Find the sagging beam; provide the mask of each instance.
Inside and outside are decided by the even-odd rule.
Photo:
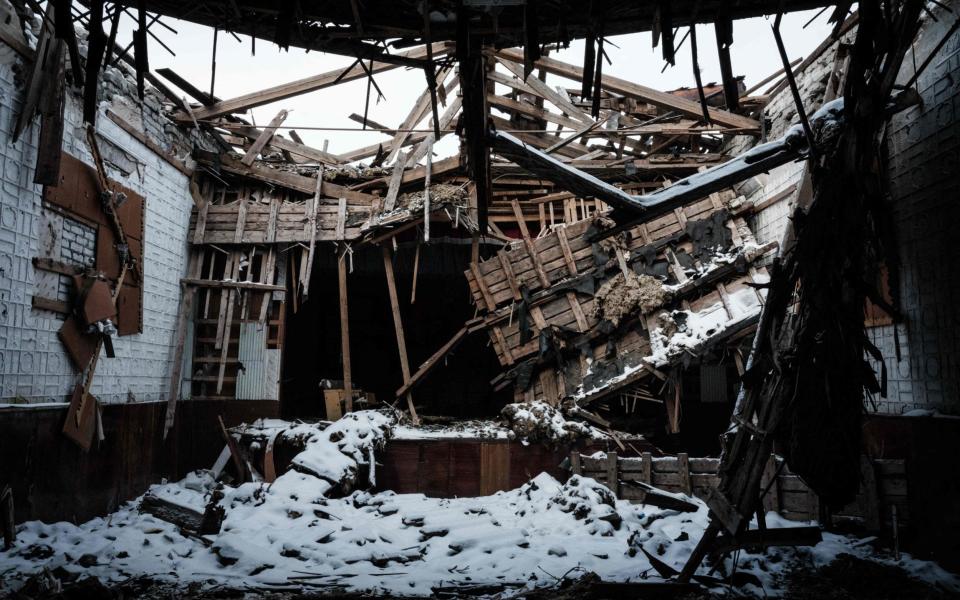
[[[603,75],[601,85],[602,89],[627,97],[636,99],[665,109],[677,111],[699,119],[702,115],[699,103],[668,93],[657,90],[609,75]],[[744,130],[759,134],[761,126],[756,120],[727,111],[710,107],[709,114],[711,122],[725,126]],[[576,81],[583,81],[583,68],[543,56],[535,65],[552,74]],[[515,49],[505,49],[497,52],[497,56],[506,60],[522,64],[523,52]]]
[[[338,84],[356,80],[367,76],[367,70],[358,63],[346,70],[339,69],[254,92],[216,103],[210,106],[200,107],[193,110],[193,116],[198,120],[207,120],[220,116],[245,110],[333,86]],[[397,68],[401,65],[385,62],[373,61],[367,69],[373,74]],[[427,54],[425,46],[397,55],[421,60]],[[433,44],[432,52],[436,56],[449,53],[451,49],[446,43]],[[184,111],[176,114],[178,120],[193,121]]]
[[[275,149],[283,151],[324,164],[337,165],[347,162],[340,156],[293,141],[274,134],[267,144]],[[257,140],[264,132],[254,126],[239,125],[224,125],[223,127],[229,131],[250,140]]]
[[[489,135],[493,151],[533,173],[554,182],[559,186],[580,196],[597,198],[615,207],[635,212],[644,209],[638,203],[635,197],[612,185],[584,172],[569,166],[556,158],[526,144],[510,134],[494,130]]]
[[[197,162],[213,167],[218,167],[225,172],[254,179],[303,193],[313,195],[316,189],[316,178],[271,168],[255,164],[248,166],[241,163],[239,159],[228,154],[219,155],[219,160],[211,160],[203,156],[197,156]],[[347,188],[330,182],[324,181],[322,185],[322,193],[323,197],[337,198],[344,197],[351,201],[372,204],[375,196]]]

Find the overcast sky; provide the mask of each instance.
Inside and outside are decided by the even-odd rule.
[[[327,71],[349,66],[354,60],[343,56],[298,50],[281,51],[274,45],[258,39],[255,56],[251,55],[250,39],[242,35],[241,42],[220,31],[217,56],[215,95],[224,99]],[[347,117],[352,113],[363,114],[367,80],[358,80],[251,110],[253,119],[260,126],[270,121],[281,108],[291,111],[285,124],[294,126],[307,144],[320,148],[329,139],[329,151],[339,153],[390,138],[376,132],[310,131],[304,127],[360,127]],[[678,53],[676,65],[661,73],[663,64],[660,48],[652,49],[650,32],[608,38],[611,43],[605,46],[613,65],[604,65],[604,72],[662,90],[694,85],[689,39]],[[173,57],[154,40],[150,40],[149,56],[151,69],[169,67],[201,89],[210,90],[213,29],[171,19],[164,20],[178,32],[177,36],[157,24],[150,29],[177,54]],[[747,88],[779,69],[781,63],[772,34],[772,17],[735,21],[731,55],[735,75],[744,75]],[[400,68],[377,75],[376,80],[387,99],[377,103],[375,97],[371,99],[369,118],[390,127],[399,125],[425,87],[424,73]],[[803,26],[817,11],[794,13],[784,16],[782,30],[790,60],[805,56],[829,34],[828,9],[804,30]],[[714,31],[710,24],[697,27],[700,66],[704,84],[720,80]],[[579,65],[583,59],[583,43],[577,40],[569,49],[554,53],[553,57]],[[452,135],[438,147],[438,154],[447,155],[457,147]],[[125,45],[129,40],[133,22],[128,19],[117,38]],[[552,86],[570,83],[552,76],[548,81]]]

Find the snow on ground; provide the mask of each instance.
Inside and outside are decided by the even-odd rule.
[[[19,526],[16,546],[0,555],[0,595],[18,588],[31,574],[58,568],[115,585],[136,576],[181,586],[196,585],[260,592],[293,584],[312,590],[332,585],[352,590],[407,595],[429,595],[433,586],[507,583],[529,587],[554,585],[559,577],[594,572],[607,582],[658,578],[641,549],[676,568],[681,568],[708,522],[705,504],[692,498],[699,508],[695,513],[683,513],[617,500],[606,487],[589,478],[573,476],[564,484],[543,473],[518,489],[478,498],[435,499],[416,494],[355,492],[344,498],[329,497],[333,484],[315,474],[356,473],[360,463],[368,461],[386,436],[388,419],[381,414],[366,410],[341,420],[313,436],[297,465],[271,484],[249,483],[223,489],[225,517],[219,533],[201,537],[182,533],[176,526],[138,511],[138,501],[129,502],[114,514],[82,524],[29,522]],[[828,563],[841,552],[870,558],[873,548],[854,539],[825,533],[823,542],[812,549],[770,549],[764,556],[742,553],[737,570],[755,575],[762,587],[743,591],[775,595],[782,590],[780,576],[797,558],[809,558],[817,566]],[[215,482],[205,473],[196,473],[179,482],[152,486],[148,493],[191,507],[203,506]],[[960,582],[932,564],[903,557],[898,563],[918,578],[950,585],[960,592]],[[793,525],[770,513],[767,524],[773,527]]]

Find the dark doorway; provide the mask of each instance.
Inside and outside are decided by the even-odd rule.
[[[470,239],[447,238],[420,245],[415,303],[410,304],[417,242],[399,243],[392,259],[411,372],[415,372],[420,365],[455,334],[475,313],[463,272],[470,266]],[[321,379],[342,380],[337,259],[332,243],[318,246],[312,273],[309,298],[294,312],[288,303],[284,346],[281,407],[284,418],[324,417]],[[353,386],[375,394],[377,399],[392,401],[403,380],[385,276],[381,247],[367,245],[352,252],[353,271],[348,274],[349,327]],[[485,334],[479,332],[469,337],[412,391],[418,413],[466,418],[496,415],[510,397],[509,392],[494,393],[489,381],[502,370]]]

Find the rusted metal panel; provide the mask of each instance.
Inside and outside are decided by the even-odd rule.
[[[118,319],[117,326],[119,336],[123,336],[135,334],[143,332],[142,306],[143,300],[143,293],[142,286],[134,286],[125,284],[118,295],[117,302]]]
[[[121,274],[121,266],[116,247],[116,238],[108,216],[103,210],[99,196],[96,170],[73,156],[63,153],[58,186],[45,186],[44,200],[97,226],[96,257],[96,269],[115,282]],[[144,197],[130,189],[114,182],[118,190],[126,194],[126,199],[116,211],[128,240],[130,253],[143,270],[143,249],[145,202]],[[142,283],[128,276],[118,298],[117,305],[119,311],[118,328],[120,336],[143,332],[142,313]]]
[[[66,349],[69,358],[76,371],[80,371],[86,367],[97,348],[97,338],[93,335],[85,333],[83,327],[75,316],[69,316],[64,322],[57,335]]]
[[[127,198],[125,202],[117,209],[117,214],[126,236],[132,238],[142,241],[144,236],[144,225],[145,201],[143,197],[130,189],[122,187],[122,191],[126,194]]]
[[[98,228],[97,241],[97,251],[96,268],[108,278],[115,281],[119,278],[121,267],[115,244],[115,238],[112,232],[108,227],[102,225]],[[131,255],[137,262],[143,272],[143,259],[142,242],[135,238],[130,237],[128,243]],[[132,278],[126,283],[138,284]]]

